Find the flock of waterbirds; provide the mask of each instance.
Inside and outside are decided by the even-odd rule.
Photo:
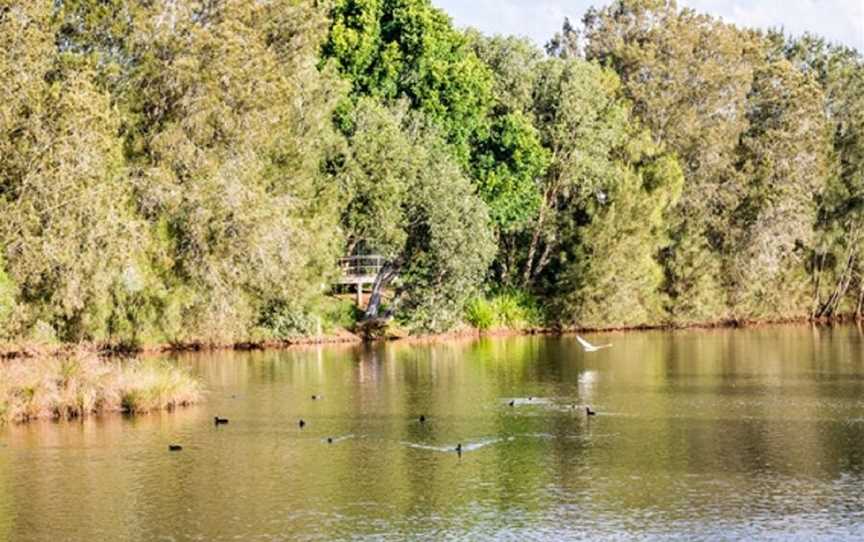
[[[596,352],[602,349],[611,347],[611,344],[599,345],[594,345],[577,334],[577,340],[585,352]],[[214,426],[228,425],[229,419],[217,416],[214,416]],[[183,451],[182,445],[176,444],[169,444],[169,451],[174,452]],[[598,413],[586,404],[585,411],[587,417],[592,417]],[[460,457],[462,456],[463,448],[460,442],[453,450]],[[302,430],[308,423],[302,418],[298,420],[298,427]],[[419,424],[425,424],[427,420],[426,415],[422,414],[418,418]],[[315,394],[311,396],[311,400],[315,401],[323,399],[323,395]],[[508,403],[508,407],[516,407],[516,399],[511,399]],[[326,442],[330,444],[334,443],[335,438],[331,436],[326,438]],[[533,401],[535,397],[527,397],[529,403]],[[577,404],[572,404],[570,408],[575,409]]]

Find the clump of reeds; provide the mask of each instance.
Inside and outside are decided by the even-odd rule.
[[[78,353],[60,357],[0,361],[0,422],[21,422],[41,418],[68,419],[106,412],[120,412],[138,414],[188,405],[198,401],[202,398],[201,384],[184,371],[164,361],[152,360],[104,360],[95,355]]]

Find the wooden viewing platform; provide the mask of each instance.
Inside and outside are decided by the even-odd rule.
[[[384,257],[379,255],[356,255],[342,258],[339,261],[339,267],[341,272],[338,281],[338,285],[352,285],[356,286],[357,299],[357,306],[362,305],[362,297],[365,284],[373,284],[378,274],[384,265],[385,261]]]

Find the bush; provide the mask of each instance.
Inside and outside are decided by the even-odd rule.
[[[480,330],[485,331],[494,327],[497,321],[495,308],[491,302],[484,298],[475,298],[467,304],[465,318],[470,325]]]
[[[271,303],[263,312],[260,322],[260,326],[265,329],[268,335],[273,338],[284,339],[301,336],[309,336],[317,334],[319,330],[320,319],[306,311],[304,308],[295,306],[281,301]]]
[[[542,326],[545,320],[542,308],[534,297],[524,291],[512,289],[493,294],[490,298],[476,298],[467,304],[465,312],[465,318],[468,323],[479,330],[502,329],[523,329],[533,327]]]
[[[313,311],[321,316],[323,332],[328,333],[335,330],[343,329],[348,330],[353,329],[364,313],[358,308],[353,300],[329,296],[321,299]]]

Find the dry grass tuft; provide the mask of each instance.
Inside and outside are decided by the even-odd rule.
[[[76,353],[68,356],[0,361],[0,423],[21,422],[42,418],[69,419],[105,412],[121,412],[138,414],[184,406],[200,401],[202,396],[201,384],[187,373],[167,363],[154,360],[106,360],[92,354]]]

